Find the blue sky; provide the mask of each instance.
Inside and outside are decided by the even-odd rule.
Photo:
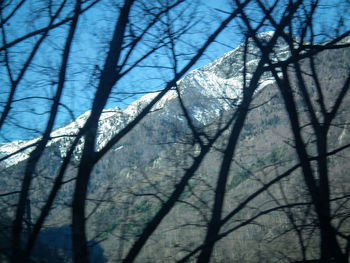
[[[66,85],[62,102],[70,108],[75,118],[90,108],[92,99],[94,95],[96,82],[92,82],[95,68],[101,68],[104,60],[105,51],[112,32],[116,15],[115,9],[106,7],[101,9],[97,8],[80,18],[76,41],[73,46],[72,55],[70,59],[71,65],[68,72]],[[25,76],[21,87],[17,93],[16,99],[21,99],[30,96],[52,97],[55,91],[54,86],[49,84],[56,77],[60,63],[60,52],[57,48],[62,45],[66,35],[66,28],[53,31],[47,42],[44,43],[39,54],[33,62],[33,67]],[[20,128],[19,126],[24,126],[34,130],[42,130],[45,124],[49,105],[45,99],[28,100],[16,103],[15,108],[11,112],[11,116],[15,125],[9,125],[0,130],[0,142],[5,141],[35,137],[38,133]],[[117,106],[122,108],[141,96],[137,95],[127,98],[117,92],[145,92],[161,89],[166,81],[172,76],[170,71],[151,68],[140,68],[135,70],[118,84],[106,107],[109,108]],[[227,0],[202,0],[200,7],[196,10],[201,18],[196,25],[197,33],[186,36],[186,40],[195,45],[205,38],[226,15],[220,12],[213,12],[213,7],[225,11],[231,10]],[[203,66],[236,47],[242,40],[238,33],[238,25],[232,24],[220,35],[217,43],[213,43],[205,54],[193,69]],[[45,18],[40,19],[40,13],[33,24],[22,18],[36,15],[34,11],[36,2],[32,0],[34,4],[24,9],[17,20],[12,21],[7,27],[9,29],[8,40],[14,39],[24,33],[45,23]],[[340,5],[333,9],[329,8],[330,5],[339,4],[340,1],[332,0],[328,1],[322,0],[327,5],[318,12],[317,17],[328,28],[316,28],[320,32],[329,30],[339,17],[350,11]],[[33,38],[12,50],[14,58],[13,64],[22,63],[27,56],[28,47],[32,45],[37,38]],[[62,106],[56,124],[56,128],[72,120],[72,116]],[[166,54],[160,53],[149,62],[160,64],[169,64]],[[2,81],[0,88],[0,94],[6,94],[5,68],[1,65],[0,74]],[[177,51],[189,51],[188,46],[180,45]],[[185,63],[185,55],[180,59],[180,65]],[[6,101],[6,96],[2,95],[1,102]],[[344,28],[350,28],[347,23]]]

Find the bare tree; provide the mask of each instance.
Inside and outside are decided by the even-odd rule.
[[[177,80],[191,68],[217,36],[234,17],[235,14],[226,19],[195,53],[186,65],[179,71],[174,71],[174,76],[159,95],[141,111],[137,117],[118,133],[98,152],[95,147],[97,135],[98,121],[103,109],[111,95],[112,89],[120,80],[156,51],[167,44],[167,39],[158,40],[146,51],[137,57],[137,49],[142,41],[154,33],[152,32],[157,25],[162,23],[162,16],[185,1],[175,1],[171,3],[161,3],[155,9],[144,2],[125,1],[119,15],[109,47],[104,65],[98,77],[98,83],[97,90],[94,96],[91,113],[87,121],[75,137],[62,163],[46,203],[43,207],[31,233],[24,253],[21,243],[22,224],[27,203],[30,199],[30,187],[33,175],[38,161],[42,155],[45,147],[50,139],[50,135],[53,127],[65,82],[66,70],[72,42],[79,15],[82,9],[78,0],[75,9],[75,14],[72,18],[71,29],[68,33],[66,44],[62,58],[62,63],[56,95],[53,100],[54,102],[50,111],[50,117],[42,139],[35,146],[35,150],[30,153],[17,207],[16,219],[13,226],[13,262],[17,262],[29,257],[41,228],[53,204],[55,198],[63,182],[63,178],[75,148],[80,140],[84,139],[84,144],[75,185],[72,207],[72,233],[75,262],[88,262],[87,243],[85,232],[85,214],[87,187],[92,169],[97,162],[103,157],[106,152],[124,136],[144,117],[160,98],[175,85]],[[6,54],[8,49],[26,39],[41,33],[42,31],[47,32],[67,22],[70,18],[64,20],[56,25],[53,18],[48,26],[43,29],[34,31],[9,43],[5,41],[3,46]],[[131,14],[133,7],[138,8],[151,17],[147,25],[137,28],[131,20],[135,14]],[[2,120],[6,119],[12,104],[17,85],[13,85],[7,104],[4,109]],[[186,28],[181,28],[172,33],[180,35],[188,29],[188,24]],[[92,2],[86,9],[96,3]],[[62,8],[66,2],[62,2]],[[22,73],[26,72],[26,67]]]
[[[308,6],[305,2],[303,5],[303,18],[299,17],[299,24],[300,28],[294,29],[294,24],[288,24],[289,33],[284,33],[283,38],[288,44],[290,49],[291,57],[280,66],[281,78],[271,60],[267,63],[277,83],[284,100],[285,105],[289,118],[295,141],[295,148],[301,164],[304,178],[306,184],[318,218],[321,239],[320,248],[321,253],[320,258],[320,262],[329,262],[334,259],[337,262],[347,262],[347,258],[341,249],[334,226],[332,226],[332,221],[330,195],[330,184],[328,163],[329,133],[330,127],[336,116],[346,96],[349,86],[349,77],[345,78],[341,88],[336,88],[337,92],[336,99],[331,103],[329,97],[326,103],[327,92],[320,83],[320,77],[315,66],[315,55],[312,53],[318,53],[324,50],[331,49],[340,49],[345,48],[349,45],[342,45],[337,43],[349,34],[349,30],[324,45],[318,45],[314,43],[314,31],[313,17],[319,5],[318,1],[314,1]],[[305,136],[301,122],[302,117],[296,106],[294,83],[291,79],[291,75],[296,78],[296,89],[301,96],[303,102],[306,108],[307,116],[315,138],[316,149],[314,154],[318,156],[317,161],[317,167],[316,171],[312,168],[313,166],[309,159],[312,151],[305,141]],[[260,6],[274,28],[278,29],[278,24],[261,1],[257,1]],[[316,87],[316,103],[313,102],[314,98],[309,87],[310,81],[306,82],[307,77],[312,81]],[[300,57],[308,57],[309,62],[308,64],[309,68],[301,67]],[[254,39],[262,52],[266,52],[266,46],[255,37]],[[247,16],[243,16],[244,22],[250,32],[252,30]],[[293,35],[294,30],[301,32],[300,38],[296,41]],[[301,53],[308,49],[307,55]]]

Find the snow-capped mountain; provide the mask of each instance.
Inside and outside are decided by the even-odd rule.
[[[199,124],[205,125],[220,115],[223,111],[228,110],[234,106],[240,98],[242,93],[243,71],[244,66],[243,61],[244,44],[241,44],[235,49],[225,54],[213,62],[201,68],[194,70],[188,74],[177,83],[181,94],[191,116]],[[99,134],[97,140],[97,150],[103,147],[113,135],[114,135],[136,116],[158,93],[154,92],[145,95],[123,109],[115,108],[104,110],[100,118],[99,125]],[[52,137],[47,146],[57,145],[62,158],[64,156],[74,136],[85,123],[89,116],[90,110],[80,116],[74,121],[52,132],[51,137]],[[41,137],[35,139],[24,141],[16,141],[0,145],[0,156],[11,156],[2,161],[2,166],[8,167],[26,159],[36,143]],[[171,90],[153,107],[152,111],[161,109],[160,114],[165,116],[176,115],[178,120],[183,121],[179,107],[171,104],[177,104],[177,91]],[[259,52],[250,40],[248,47],[247,64],[247,79],[249,80],[250,74],[258,64]],[[279,42],[275,51],[274,58],[282,60],[288,56],[288,46]],[[269,74],[265,74],[261,80],[258,90],[275,81],[272,78]],[[260,39],[268,41],[274,32],[266,32],[258,35]],[[77,159],[82,149],[82,142],[76,148],[75,156]]]

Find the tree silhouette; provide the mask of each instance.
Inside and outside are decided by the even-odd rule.
[[[276,244],[277,240],[291,241],[301,250],[290,255],[287,247],[265,256],[270,252],[258,247],[249,260],[265,260],[270,256],[285,262],[311,262],[348,262],[350,243],[348,231],[349,190],[337,165],[348,148],[346,111],[350,81],[349,61],[345,59],[349,53],[348,31],[346,15],[341,15],[335,26],[322,24],[323,1],[287,1],[233,0],[230,10],[213,10],[223,18],[201,35],[197,26],[204,17],[198,12],[204,3],[181,0],[160,1],[125,0],[120,3],[105,1],[63,1],[38,4],[30,18],[33,26],[12,36],[10,23],[15,23],[32,1],[1,2],[1,73],[4,77],[6,100],[1,101],[0,132],[10,125],[34,130],[41,136],[4,156],[0,156],[6,190],[0,192],[3,230],[11,221],[11,248],[1,248],[12,262],[30,262],[47,222],[71,222],[73,262],[92,262],[92,247],[115,238],[116,256],[121,263],[152,259],[154,251],[164,247],[169,250],[166,260],[179,261],[216,262],[237,259],[241,245],[233,240],[242,238],[244,230],[259,229],[253,236],[257,242]],[[195,96],[187,98],[181,78],[203,57],[222,32],[235,28],[234,38],[245,41],[235,51],[235,57],[221,58],[221,69],[212,69],[232,90],[233,84],[227,80],[234,71],[242,83],[234,99],[228,94],[211,95],[204,102]],[[131,86],[133,78],[142,86],[139,79],[157,78],[163,75],[161,89],[137,109],[137,114],[129,119],[117,110],[112,110],[122,121],[110,125],[111,133],[101,142],[100,127],[110,101],[148,92]],[[66,104],[64,95],[70,92],[75,81],[90,88],[85,91],[92,97],[90,111],[68,126],[76,126],[71,134],[59,134],[55,129],[64,109],[74,117],[74,109]],[[80,63],[78,53],[81,38],[88,30],[85,23],[94,17],[89,11],[106,13],[107,24],[98,24],[94,33],[104,45],[98,56]],[[44,124],[39,130],[20,122],[16,116],[39,100],[47,102]],[[193,107],[204,104],[211,110],[210,104],[218,101],[226,103],[219,115],[204,124],[196,120]],[[170,110],[182,121],[176,122],[157,114],[159,103],[174,95]],[[152,237],[161,237],[164,229],[175,234],[184,233],[184,237],[176,237],[176,244],[172,247],[168,243],[152,245]],[[52,94],[45,96],[27,96],[31,81],[40,87],[41,81],[52,88]],[[55,66],[42,64],[47,52],[55,51]],[[278,127],[286,138],[268,138],[270,127]],[[267,221],[276,215],[282,227],[275,226],[269,233]],[[25,160],[12,167],[5,163],[23,156]],[[115,153],[133,145],[125,157]],[[154,148],[147,145],[151,136],[155,136]],[[17,49],[28,55],[21,58],[15,53]],[[108,9],[113,10],[113,21],[108,16]],[[317,248],[309,243],[320,240]],[[25,76],[34,76],[34,80],[28,80]],[[345,0],[338,5],[348,6]],[[71,212],[71,217],[67,216],[67,207]],[[150,67],[154,76],[148,76]],[[272,113],[282,108],[286,111]]]

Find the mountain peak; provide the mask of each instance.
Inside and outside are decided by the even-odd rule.
[[[204,125],[219,116],[222,111],[228,110],[241,98],[243,78],[243,61],[244,43],[233,50],[225,54],[206,66],[193,70],[178,82],[179,89],[190,114],[195,121]],[[101,149],[107,142],[114,135],[138,115],[143,108],[157,96],[159,92],[152,92],[143,96],[123,109],[117,107],[110,109],[105,109],[102,113],[99,122],[99,129],[96,148]],[[48,144],[49,147],[57,143],[61,156],[65,156],[67,150],[71,143],[73,137],[85,123],[91,112],[87,111],[75,120],[64,126],[53,131],[51,135],[52,138]],[[40,137],[35,139],[24,141],[16,141],[0,145],[0,155],[5,156],[12,154],[21,149],[26,148],[19,153],[10,157],[5,160],[5,166],[10,166],[26,159],[34,148],[33,147]],[[177,91],[171,90],[160,100],[156,104],[151,110],[163,110],[159,113],[165,116],[170,116],[174,113],[167,109],[177,97]],[[247,68],[252,72],[256,66],[259,60],[259,50],[253,45],[248,45],[249,53],[247,57]],[[262,80],[260,84],[260,88],[273,82],[270,76],[266,75]],[[273,31],[258,34],[259,38],[264,38],[268,39],[273,35]],[[279,52],[281,59],[286,53],[286,47],[280,47]],[[81,153],[83,144],[81,141],[76,150],[76,157]],[[181,115],[181,110],[174,110]]]

